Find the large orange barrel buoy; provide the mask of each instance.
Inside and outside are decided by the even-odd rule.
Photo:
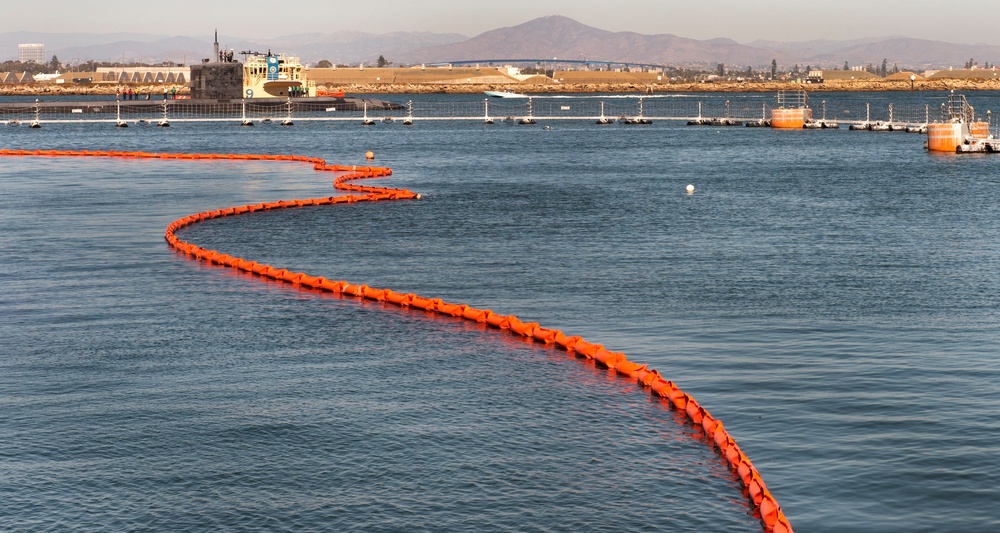
[[[927,148],[929,151],[954,153],[959,145],[963,143],[965,125],[960,123],[930,123],[927,128]]]
[[[811,109],[805,108],[776,108],[772,110],[771,127],[777,129],[802,129],[806,121],[812,118]]]

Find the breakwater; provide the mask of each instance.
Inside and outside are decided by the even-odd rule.
[[[438,97],[431,95],[409,95],[390,99],[350,98],[300,99],[269,101],[250,100],[214,101],[176,100],[127,102],[100,101],[68,102],[59,100],[36,102],[28,100],[0,102],[0,122],[25,123],[36,120],[42,123],[104,122],[148,123],[165,119],[172,121],[257,121],[283,119],[307,121],[354,122],[372,125],[379,122],[413,124],[423,121],[449,120],[491,122],[529,118],[536,121],[606,120],[610,122],[641,118],[666,121],[723,120],[743,124],[769,119],[778,104],[772,94],[709,95],[694,93],[671,95],[537,95],[522,98]],[[850,93],[812,96],[808,101],[813,118],[850,124],[883,123],[904,127],[948,119],[940,107],[948,93],[917,93],[872,99],[870,95],[854,96]],[[980,119],[987,120],[988,109],[979,108]]]

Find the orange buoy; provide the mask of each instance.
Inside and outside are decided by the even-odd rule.
[[[775,129],[802,129],[806,121],[811,119],[811,110],[807,108],[777,108],[772,110],[771,127]]]
[[[368,160],[373,160],[374,158],[375,157],[373,152],[371,151],[367,151],[365,154],[365,158]]]
[[[945,152],[954,153],[958,146],[962,144],[965,133],[963,130],[963,124],[957,123],[933,123],[928,125],[927,134],[927,147],[929,151],[936,152]]]

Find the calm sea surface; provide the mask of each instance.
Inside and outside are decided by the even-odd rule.
[[[645,128],[557,122],[551,128],[419,121],[413,127],[316,122],[241,128],[233,123],[177,123],[170,129],[89,124],[0,128],[0,148],[103,149],[191,152],[290,153],[323,157],[332,163],[361,164],[367,149],[395,173],[386,183],[424,194],[420,201],[283,210],[207,222],[182,231],[182,239],[287,269],[475,305],[578,335],[657,368],[725,422],[800,532],[1000,531],[1000,156],[933,155],[922,150],[923,136],[901,133],[689,127],[660,120]],[[331,195],[330,176],[294,163],[29,158],[1,158],[0,177],[0,529],[6,531],[760,531],[734,477],[688,424],[636,386],[560,352],[455,320],[301,290],[188,260],[169,250],[162,236],[168,222],[191,213],[246,203]],[[828,95],[831,113],[866,101],[936,107],[941,94]],[[1000,94],[969,94],[977,110],[1000,108]],[[445,103],[480,97],[424,97]]]

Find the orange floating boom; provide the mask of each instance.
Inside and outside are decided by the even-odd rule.
[[[402,295],[391,290],[351,284],[276,268],[200,247],[182,240],[175,235],[178,230],[205,220],[242,215],[260,210],[298,208],[344,202],[368,202],[419,199],[421,195],[405,189],[363,186],[345,182],[356,180],[391,176],[389,168],[330,166],[322,159],[300,156],[244,154],[162,154],[103,151],[73,152],[49,150],[18,150],[0,149],[0,156],[91,157],[127,157],[196,160],[207,159],[294,161],[312,164],[316,171],[348,172],[333,179],[335,188],[365,193],[357,195],[274,202],[230,207],[189,215],[176,220],[167,226],[165,236],[168,245],[180,253],[209,263],[250,273],[266,278],[341,295],[347,295],[404,307],[413,307],[446,316],[469,320],[537,342],[554,345],[609,369],[649,389],[676,410],[683,413],[693,425],[703,430],[705,437],[747,489],[748,500],[761,520],[764,531],[768,533],[791,533],[790,523],[758,472],[721,423],[691,397],[654,370],[627,360],[624,353],[607,351],[604,346],[588,342],[577,336],[567,336],[561,331],[544,328],[535,323],[525,323],[513,315],[500,315],[490,311],[410,294]]]

